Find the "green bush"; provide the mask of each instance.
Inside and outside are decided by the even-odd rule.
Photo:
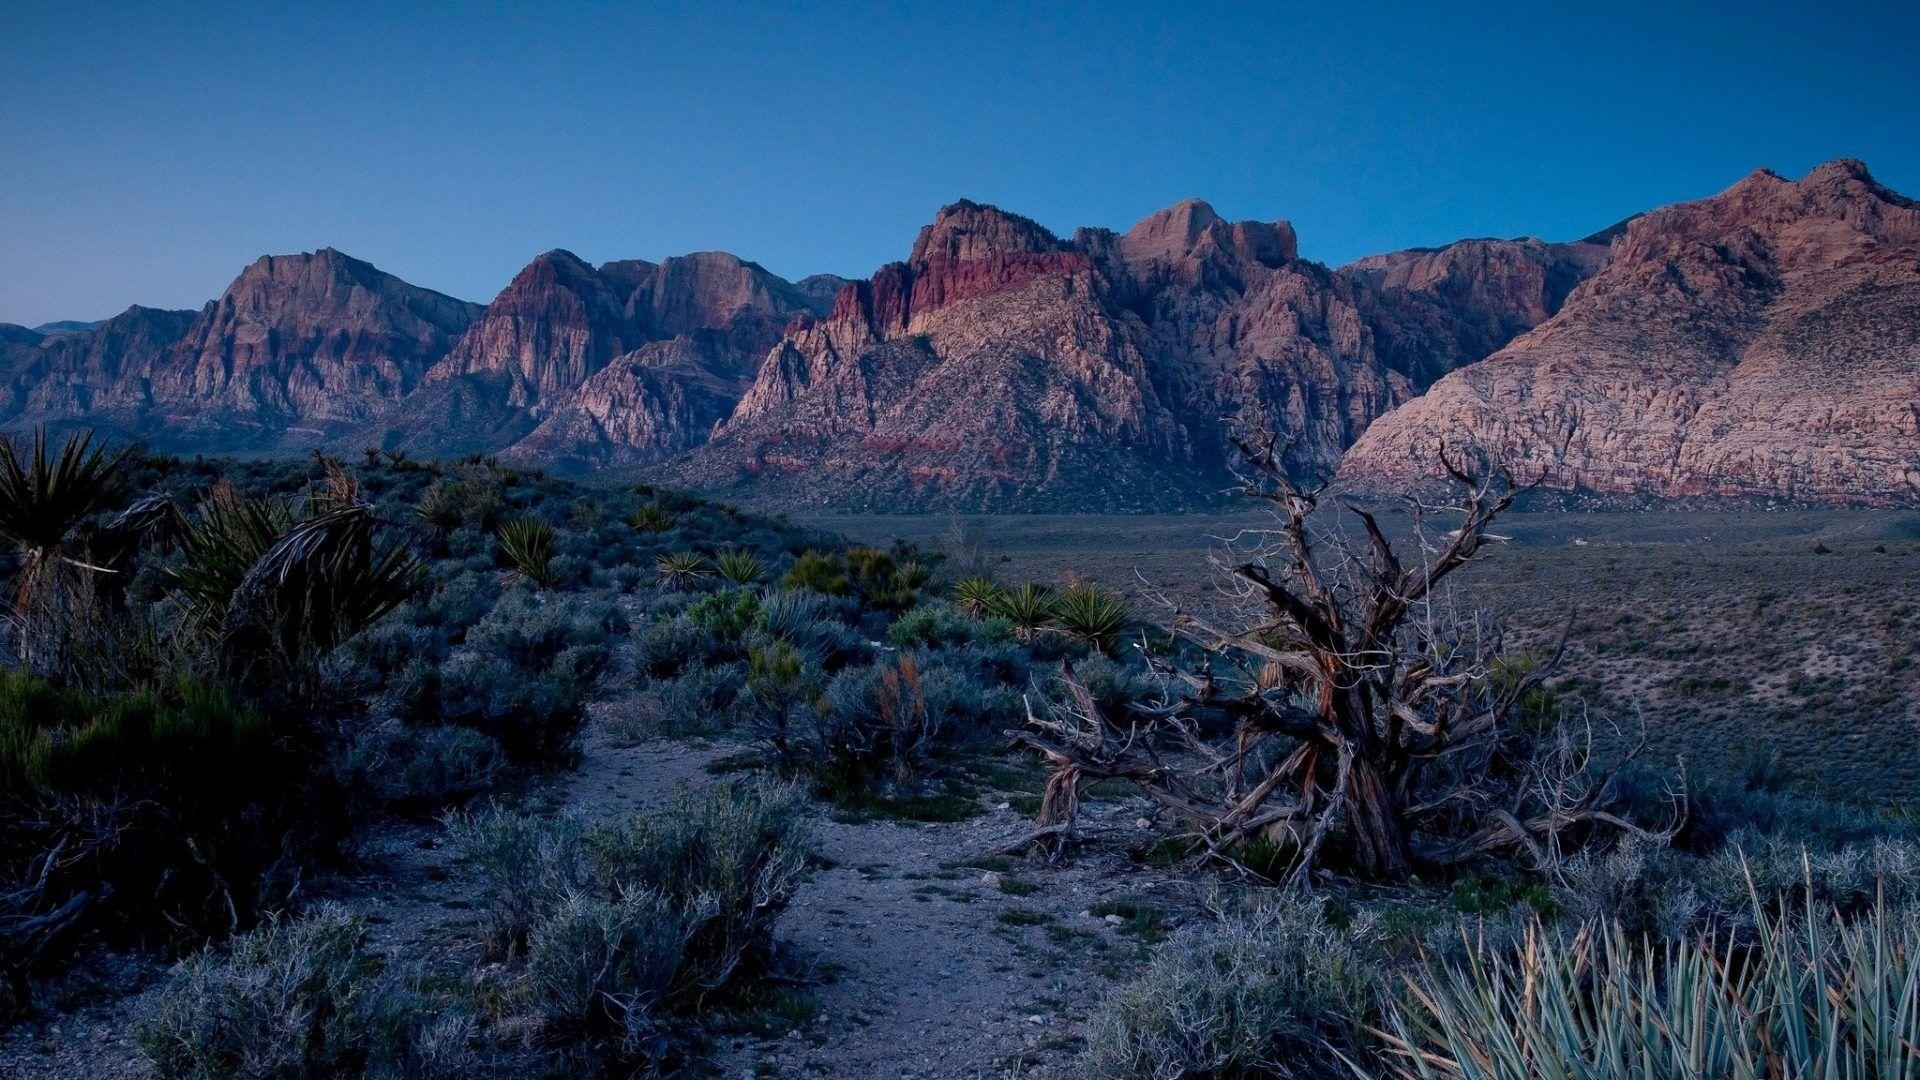
[[[843,559],[838,553],[809,550],[802,553],[789,568],[781,582],[783,588],[808,591],[829,596],[846,596],[851,594],[852,588]]]
[[[0,672],[0,864],[0,972],[15,978],[59,953],[56,946],[90,931],[139,939],[166,939],[224,928],[280,897],[298,880],[287,873],[303,859],[331,852],[344,831],[345,799],[326,776],[310,774],[311,741],[278,736],[261,713],[238,707],[220,690],[193,681],[119,694],[94,694],[55,687],[34,675]]]
[[[717,784],[654,815],[595,825],[574,817],[529,818],[496,812],[456,822],[454,839],[480,874],[482,911],[497,954],[526,956],[520,982],[528,1005],[554,1036],[585,1039],[620,1057],[656,1055],[664,1026],[717,995],[735,991],[766,970],[773,956],[772,922],[791,898],[805,871],[800,794],[790,787],[764,782]]]
[[[1249,913],[1222,913],[1215,923],[1183,929],[1157,947],[1143,975],[1106,996],[1090,1021],[1084,1064],[1090,1077],[1151,1080],[1168,1077],[1258,1078],[1336,1076],[1329,1044],[1346,1044],[1366,1020],[1375,994],[1372,972],[1352,936],[1328,923],[1323,901],[1282,896]]]
[[[739,642],[756,622],[760,606],[759,596],[750,589],[734,587],[704,595],[686,609],[684,615],[718,642],[731,644]]]
[[[336,908],[323,908],[303,918],[277,919],[235,939],[226,957],[209,950],[191,957],[139,1020],[135,1039],[161,1080],[301,1080],[378,1075],[421,1077],[472,1075],[476,1060],[470,1019],[448,1013],[432,1020],[410,989],[389,973],[369,949],[365,924]]]

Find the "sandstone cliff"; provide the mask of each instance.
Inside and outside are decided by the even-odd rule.
[[[1436,445],[1473,443],[1551,489],[1609,495],[1894,502],[1920,495],[1920,206],[1876,183],[1860,163],[1844,159],[1822,166],[1795,183],[1762,169],[1715,197],[1654,211],[1629,223],[1604,269],[1574,290],[1557,314],[1491,357],[1440,379],[1426,395],[1379,420],[1349,453],[1340,475],[1350,485],[1384,489],[1434,477]]]

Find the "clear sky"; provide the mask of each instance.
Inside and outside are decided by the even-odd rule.
[[[547,3],[146,5],[0,2],[0,322],[104,317],[132,303],[197,308],[256,256],[334,246],[419,284],[484,302],[536,253],[563,246],[596,261],[724,248],[792,278],[823,271],[858,277],[904,253],[938,206],[963,196],[1002,205],[1064,233],[1083,223],[1122,228],[1163,205],[1197,194],[1229,217],[1293,220],[1305,255],[1328,262],[1471,235],[1581,236],[1653,205],[1712,194],[1762,164],[1792,176],[1834,156],[1862,157],[1889,186],[1920,195],[1920,3],[1558,3],[1066,4]]]

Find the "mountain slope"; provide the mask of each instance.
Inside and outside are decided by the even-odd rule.
[[[1349,453],[1340,475],[1349,485],[1386,488],[1433,478],[1438,444],[1474,442],[1550,488],[1607,495],[1767,498],[1820,502],[1893,502],[1920,495],[1920,205],[1877,184],[1859,161],[1841,160],[1819,167],[1796,183],[1762,169],[1715,197],[1651,212],[1628,223],[1604,269],[1573,292],[1559,313],[1491,357],[1441,378],[1426,395],[1379,420]]]
[[[670,380],[684,375],[731,407],[758,363],[793,317],[817,310],[821,281],[806,292],[753,264],[724,253],[706,252],[651,262],[632,260],[592,266],[567,251],[552,251],[525,267],[426,378],[420,394],[378,426],[380,442],[436,453],[504,450],[530,437],[545,461],[566,465],[644,462],[690,445],[687,414],[672,414],[659,396],[631,392],[633,379]],[[662,343],[676,342],[677,366],[656,364]],[[613,414],[658,406],[668,411],[640,418]],[[710,419],[697,432],[703,439]]]
[[[1260,415],[1278,416],[1307,434],[1295,451],[1303,461],[1330,465],[1372,417],[1406,397],[1411,384],[1377,363],[1349,281],[1297,257],[1292,229],[1284,223],[1228,223],[1195,199],[1148,217],[1125,235],[1086,229],[1065,241],[1028,219],[968,201],[947,206],[920,234],[906,259],[844,289],[826,318],[798,325],[777,344],[737,409],[709,442],[669,468],[684,481],[794,502],[847,507],[1136,507],[1203,498],[1224,483],[1224,426]]]

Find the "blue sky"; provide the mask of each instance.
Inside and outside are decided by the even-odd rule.
[[[484,302],[536,253],[564,246],[593,261],[724,248],[793,278],[824,270],[854,277],[901,256],[938,206],[961,197],[997,203],[1064,233],[1083,223],[1119,227],[1193,194],[1230,217],[1293,220],[1305,256],[1329,262],[1471,235],[1580,236],[1653,205],[1711,194],[1762,164],[1792,176],[1835,156],[1863,157],[1887,185],[1920,195],[1920,4],[1134,4],[548,4],[82,5],[0,2],[0,322],[103,317],[130,304],[198,307],[257,255],[335,246],[419,284]]]

